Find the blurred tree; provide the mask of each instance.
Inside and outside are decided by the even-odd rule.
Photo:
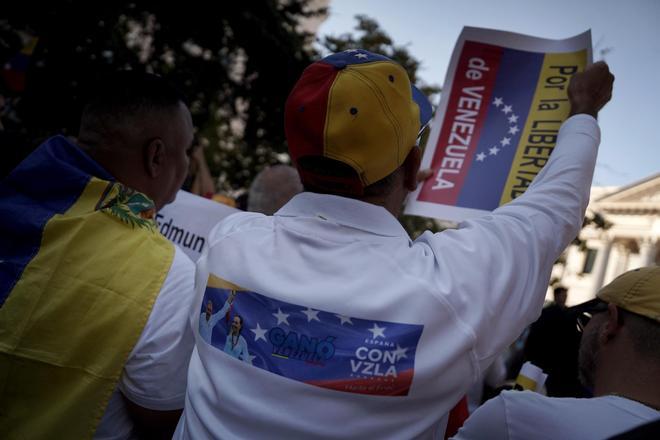
[[[399,45],[395,44],[391,37],[384,31],[374,19],[364,15],[358,15],[354,17],[357,21],[355,28],[356,34],[347,33],[336,36],[327,36],[321,40],[321,44],[329,53],[333,53],[355,48],[360,48],[387,56],[402,65],[406,70],[412,82],[433,101],[437,96],[440,91],[440,87],[436,85],[430,85],[421,82],[417,74],[421,66],[420,61],[414,58],[405,45]]]
[[[338,52],[354,48],[359,48],[385,55],[401,64],[406,70],[412,82],[433,101],[440,91],[440,86],[421,83],[417,73],[421,64],[419,60],[415,59],[405,46],[395,44],[391,37],[384,31],[374,19],[364,15],[356,15],[357,24],[355,28],[355,34],[347,33],[336,36],[327,36],[321,40],[322,47],[330,53]],[[425,231],[430,230],[436,232],[448,226],[448,224],[439,225],[435,220],[421,217],[402,215],[399,219],[411,237],[415,238]],[[422,138],[420,144],[424,146],[427,138]],[[428,136],[428,132],[424,133]]]
[[[301,28],[299,20],[324,13],[324,9],[313,9],[308,0],[265,0],[244,4],[240,2],[177,2],[122,0],[110,2],[93,2],[78,0],[26,1],[4,8],[0,24],[0,60],[4,66],[0,83],[0,137],[3,159],[2,176],[46,137],[56,133],[75,136],[86,87],[94,85],[94,78],[104,72],[120,69],[136,69],[160,74],[173,82],[187,95],[200,142],[206,146],[211,169],[224,189],[245,187],[263,165],[277,160],[285,148],[283,125],[283,106],[289,90],[302,71],[315,55],[311,43],[314,37]],[[35,36],[38,40],[33,52],[26,57],[21,51]]]

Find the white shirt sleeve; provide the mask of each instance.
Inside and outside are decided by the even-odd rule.
[[[217,322],[221,320],[226,314],[229,310],[230,306],[228,299],[224,304],[222,308],[215,314],[211,317],[212,324],[210,325],[214,326],[218,323]]]
[[[459,440],[487,440],[491,439],[504,440],[510,439],[507,426],[505,406],[504,401],[501,396],[499,396],[489,400],[480,407],[470,416],[452,439]]]
[[[194,263],[175,245],[175,253],[170,270],[152,309],[151,313],[140,337],[125,365],[118,387],[127,398],[138,405],[153,410],[171,410],[183,408],[187,378],[187,370],[194,342],[189,318],[194,298]]]
[[[560,130],[555,148],[549,160],[525,193],[510,203],[495,210],[492,214],[462,223],[459,229],[435,234],[426,231],[417,241],[428,244],[433,250],[437,265],[433,271],[439,294],[450,304],[458,318],[474,333],[475,341],[474,351],[481,369],[486,368],[493,358],[518,336],[525,327],[537,318],[541,310],[553,263],[579,232],[587,205],[600,136],[599,128],[595,119],[587,115],[576,115],[565,121]]]

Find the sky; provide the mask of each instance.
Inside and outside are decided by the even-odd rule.
[[[464,26],[482,27],[516,32],[550,39],[564,39],[591,29],[595,59],[600,59],[599,52],[603,49],[610,49],[605,58],[616,78],[612,100],[599,114],[602,137],[594,179],[594,186],[615,186],[628,185],[660,171],[660,0],[521,0],[409,0],[405,1],[385,0],[330,0],[330,17],[319,27],[318,36],[335,35],[354,31],[356,14],[365,14],[375,19],[392,38],[397,45],[406,45],[412,55],[423,63],[418,75],[427,83],[442,85],[454,45]]]

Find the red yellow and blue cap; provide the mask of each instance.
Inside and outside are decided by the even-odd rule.
[[[358,49],[353,49],[331,55],[307,67],[289,95],[285,109],[285,130],[291,157],[298,167],[303,183],[317,187],[342,187],[351,194],[361,194],[363,188],[385,178],[400,166],[416,143],[421,130],[432,117],[432,107],[427,98],[415,87],[411,85],[408,75],[402,66],[385,56]],[[335,160],[347,165],[355,171],[355,175],[338,177],[307,169],[301,165],[301,160],[308,157],[321,157]]]

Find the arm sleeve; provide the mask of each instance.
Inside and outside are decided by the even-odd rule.
[[[145,408],[164,411],[183,408],[187,378],[187,370],[194,342],[189,318],[194,297],[194,265],[183,252],[175,247],[175,254],[170,270],[155,302],[148,320],[138,341],[126,363],[118,385],[124,396],[136,404]]]
[[[226,301],[221,309],[216,313],[211,316],[210,321],[210,326],[213,327],[225,316],[229,309],[230,305],[228,301]]]
[[[452,439],[459,440],[497,439],[501,440],[505,440],[509,439],[504,401],[502,397],[499,396],[488,401],[474,412],[467,420]]]
[[[475,341],[474,349],[481,368],[485,367],[538,316],[541,310],[553,263],[579,232],[587,205],[600,136],[597,120],[587,115],[576,115],[565,121],[560,130],[555,148],[548,162],[524,194],[488,215],[462,223],[458,229],[435,234],[426,231],[417,241],[432,247],[435,260],[433,272],[438,294],[445,297],[458,317],[474,333]]]

